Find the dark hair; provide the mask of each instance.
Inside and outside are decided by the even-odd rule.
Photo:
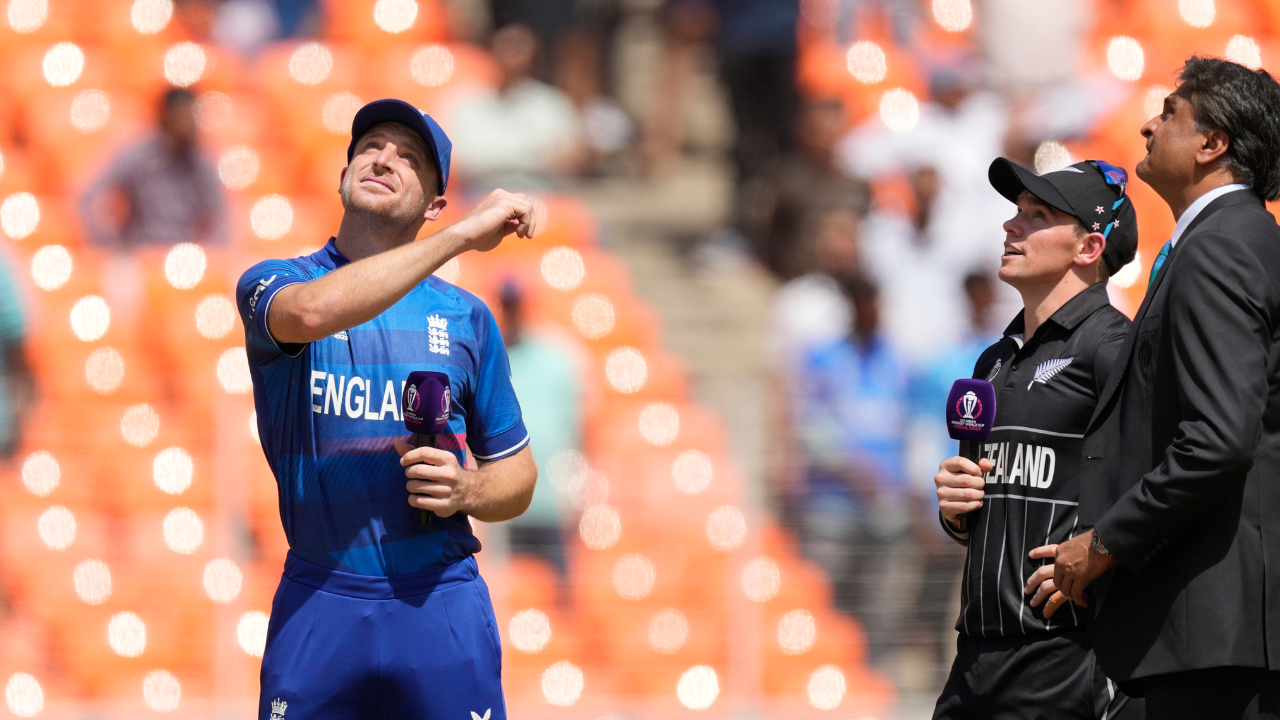
[[[971,292],[979,288],[991,288],[993,284],[990,274],[984,271],[975,269],[966,274],[963,279],[963,286],[966,291]]]
[[[1265,69],[1251,70],[1240,64],[1216,58],[1192,55],[1185,63],[1179,75],[1180,84],[1174,93],[1189,101],[1196,111],[1196,125],[1200,132],[1222,131],[1228,136],[1228,147],[1220,162],[1231,169],[1238,182],[1251,185],[1255,194],[1266,201],[1280,199],[1280,85]]]
[[[175,87],[166,91],[162,97],[161,106],[167,112],[173,111],[177,107],[194,103],[196,99],[195,95],[189,90]]]
[[[875,281],[864,274],[854,273],[837,279],[842,291],[849,300],[855,302],[876,299],[879,295],[879,288]]]

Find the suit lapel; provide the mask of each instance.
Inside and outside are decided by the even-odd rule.
[[[1179,248],[1183,246],[1196,228],[1216,212],[1227,207],[1246,203],[1255,199],[1251,191],[1241,190],[1223,195],[1206,206],[1188,226],[1178,241],[1170,250],[1163,266],[1153,282],[1148,287],[1142,303],[1129,328],[1123,348],[1117,358],[1117,362],[1100,397],[1090,421],[1087,432],[1091,432],[1127,375],[1130,361],[1140,326],[1157,291],[1169,274]]]

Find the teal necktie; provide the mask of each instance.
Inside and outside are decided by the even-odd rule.
[[[1153,284],[1159,272],[1165,263],[1172,245],[1172,240],[1168,240],[1162,247],[1158,255],[1153,263],[1149,278],[1149,286]]]

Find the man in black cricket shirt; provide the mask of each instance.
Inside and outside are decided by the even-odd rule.
[[[997,390],[995,424],[978,463],[956,456],[943,461],[935,479],[943,529],[969,549],[963,576],[958,654],[934,712],[934,719],[1029,720],[1033,718],[1108,720],[1143,712],[1115,690],[1096,665],[1085,630],[1088,611],[1070,606],[1047,620],[1042,605],[1055,589],[1050,575],[1042,587],[1026,588],[1037,568],[1053,560],[1030,556],[1033,549],[1067,540],[1078,531],[1078,479],[1083,435],[1125,337],[1129,321],[1108,302],[1107,279],[1134,258],[1137,244],[1136,215],[1125,193],[1126,172],[1102,161],[1086,161],[1040,176],[1000,157],[989,167],[989,182],[1017,207],[1017,214],[1004,224],[1006,234],[999,278],[1022,293],[1024,309],[976,363],[974,377],[991,381]]]

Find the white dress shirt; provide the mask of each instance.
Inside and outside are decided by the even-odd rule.
[[[1170,242],[1170,248],[1174,247],[1189,226],[1205,207],[1219,197],[1238,190],[1249,190],[1250,186],[1243,184],[1229,184],[1207,192],[1195,200],[1183,213],[1177,220]]]

